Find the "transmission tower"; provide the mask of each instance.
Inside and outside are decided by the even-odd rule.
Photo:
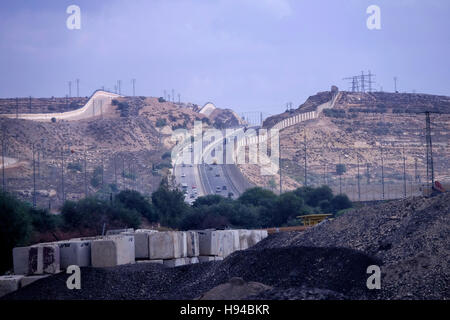
[[[135,97],[135,87],[136,79],[132,79],[133,91],[133,97]]]
[[[68,81],[69,95],[70,98],[72,94],[71,93],[72,81]]]
[[[78,79],[76,79],[77,87],[77,98],[79,98],[79,84],[80,80]]]

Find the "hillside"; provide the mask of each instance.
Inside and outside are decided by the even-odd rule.
[[[440,112],[431,114],[431,122],[435,175],[437,180],[448,181],[448,164],[450,160],[450,150],[448,146],[450,135],[450,97],[419,94],[401,94],[379,92],[373,93],[340,92],[333,109],[324,109],[317,118],[281,129],[280,136],[282,165],[285,182],[284,189],[290,189],[304,184],[304,135],[306,131],[307,185],[330,184],[336,193],[341,190],[354,199],[359,199],[357,188],[358,166],[359,161],[360,189],[360,200],[371,200],[383,198],[382,176],[385,184],[384,198],[398,198],[404,195],[403,149],[405,157],[405,176],[407,196],[420,193],[420,186],[426,179],[425,111]],[[292,113],[311,111],[331,97],[331,92],[311,96],[307,101]],[[269,178],[262,178],[255,175],[256,166],[241,166],[249,179],[260,185],[269,186]],[[264,126],[268,127],[290,115],[286,113],[265,120]],[[336,166],[341,163],[345,168],[340,178],[336,173]],[[278,185],[278,175],[274,179]]]
[[[81,120],[34,121],[19,119],[0,118],[0,124],[5,133],[6,189],[23,199],[31,202],[34,182],[36,185],[38,206],[50,207],[54,210],[60,206],[63,200],[78,199],[87,194],[99,193],[105,197],[118,189],[131,188],[147,194],[153,191],[158,185],[162,175],[166,174],[171,165],[168,152],[172,147],[171,135],[174,130],[180,128],[190,129],[196,121],[202,121],[207,125],[215,121],[195,111],[192,105],[177,104],[163,101],[153,97],[121,97],[110,100],[109,105],[103,104],[103,112],[98,111],[91,117]],[[72,109],[63,103],[65,98],[34,99],[32,113],[64,112]],[[15,99],[0,99],[1,110],[6,113],[15,113]],[[217,108],[217,113],[228,123],[232,123],[234,115]],[[87,100],[71,98],[73,107]],[[33,180],[33,143],[35,147],[35,180]],[[19,107],[24,104],[26,99],[19,100]],[[22,108],[18,113],[30,111]],[[85,175],[85,156],[87,170]]]

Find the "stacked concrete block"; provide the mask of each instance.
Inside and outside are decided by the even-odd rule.
[[[122,233],[122,235],[132,236],[134,237],[135,247],[135,258],[138,259],[149,259],[149,233],[145,232],[136,232],[134,233]]]
[[[60,267],[65,269],[71,265],[76,265],[80,267],[85,267],[91,265],[91,245],[92,241],[88,240],[82,241],[76,241],[71,240],[67,241],[62,241],[58,243],[60,254]]]
[[[241,250],[240,246],[240,242],[239,231],[237,230],[228,230],[230,231],[232,235],[233,247],[233,251],[237,251]]]
[[[195,257],[199,256],[199,236],[197,232],[193,231],[188,231],[186,232],[187,246],[187,256],[190,257]]]
[[[254,245],[260,241],[261,241],[261,237],[262,235],[260,230],[251,230],[249,240],[249,245],[250,247]]]
[[[261,230],[261,240],[262,240],[268,237],[268,231],[266,230]]]
[[[181,257],[185,257],[189,256],[186,254],[188,253],[187,248],[187,233],[185,232],[176,232],[176,237],[178,238],[180,250],[181,252]]]
[[[215,256],[199,256],[198,259],[200,263],[208,262],[213,261],[215,261]]]
[[[167,231],[165,232],[158,232],[149,234],[149,257],[151,260],[158,259],[156,260],[163,259],[163,260],[181,258],[184,251],[183,236],[181,236],[179,232]]]
[[[218,255],[221,251],[219,240],[219,234],[217,231],[209,230],[202,230],[197,232],[199,236],[199,252],[201,256],[214,256]]]
[[[189,263],[191,264],[195,264],[199,263],[199,259],[197,256],[195,257],[186,258],[189,259]]]
[[[233,253],[234,249],[234,236],[231,230],[221,230],[216,232],[218,235],[218,253],[215,255],[222,257],[226,257],[232,253]]]
[[[128,233],[133,233],[134,231],[134,229],[132,228],[128,228],[126,229],[121,229],[107,230],[106,234],[107,236],[114,235],[118,235],[125,232]]]
[[[164,266],[169,267],[176,267],[185,265],[190,263],[190,258],[180,257],[182,258],[170,259],[164,260]]]
[[[5,276],[0,276],[0,297],[18,290],[21,286],[20,282],[24,276],[22,275],[9,275]]]
[[[27,275],[48,273],[52,274],[60,272],[60,255],[59,246],[56,244],[39,244],[29,247],[18,247],[13,249],[13,257],[14,273],[17,275]]]
[[[126,264],[135,263],[135,250],[134,237],[125,235],[115,235],[92,241],[91,246],[91,262],[93,267],[109,267]]]
[[[250,241],[249,240],[251,235],[251,231],[249,230],[240,229],[242,230],[238,230],[239,234],[240,249],[243,250],[247,249],[250,245]]]

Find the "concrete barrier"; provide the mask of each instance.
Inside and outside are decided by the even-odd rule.
[[[106,237],[102,239],[92,241],[91,246],[91,261],[93,267],[109,267],[126,264],[135,263],[135,249],[134,238],[133,236],[119,235],[114,236]]]
[[[145,232],[136,232],[134,233],[122,233],[122,235],[132,236],[134,237],[135,247],[135,259],[149,259],[149,243],[148,236],[149,238],[149,233]]]
[[[219,235],[217,231],[209,230],[201,230],[197,232],[199,236],[199,254],[202,256],[214,256],[219,254],[221,250],[219,240]]]
[[[190,258],[187,258],[184,257],[180,258],[164,260],[164,266],[171,267],[176,267],[185,265],[190,263]]]
[[[125,232],[129,233],[133,233],[134,231],[134,229],[132,228],[128,228],[126,229],[119,229],[107,230],[106,235],[107,236],[114,235],[118,235]]]
[[[260,241],[261,241],[261,230],[250,230],[249,244],[249,248],[250,247],[254,245]]]
[[[135,261],[138,263],[150,263],[163,264],[164,260],[160,259],[161,260],[141,260]]]
[[[164,259],[162,260],[181,258],[183,249],[182,244],[183,246],[182,236],[175,232],[169,231],[162,232],[150,233],[148,237],[149,241],[149,256],[150,260],[159,259]]]
[[[230,231],[232,235],[233,245],[233,252],[241,250],[240,245],[239,230],[228,230]]]
[[[181,257],[187,257],[187,233],[185,232],[176,232],[176,237],[178,238],[180,250],[181,252]]]
[[[190,264],[195,264],[199,263],[199,261],[198,257],[191,257],[187,259],[190,259]]]
[[[243,250],[249,248],[250,244],[249,245],[250,241],[249,240],[251,235],[251,231],[250,230],[240,229],[239,231],[238,229],[239,235],[240,249]]]
[[[186,232],[187,242],[187,256],[190,257],[195,257],[199,256],[199,236],[197,232],[193,231],[188,231]]]
[[[215,232],[218,234],[218,244],[219,242],[217,256],[226,257],[231,254],[234,250],[234,240],[233,238],[234,236],[231,230],[220,230]]]
[[[9,275],[7,276],[0,276],[0,297],[18,290],[20,286],[21,279],[25,276],[21,275]]]
[[[200,263],[208,262],[213,261],[215,261],[215,257],[213,256],[198,256],[198,259]]]
[[[60,268],[65,269],[71,265],[76,265],[80,267],[85,267],[91,265],[91,243],[93,242],[88,240],[84,241],[74,241],[71,240],[67,241],[63,241],[58,243],[60,254]]]
[[[28,275],[48,273],[52,274],[60,272],[60,252],[57,244],[39,244],[29,247],[18,247],[13,249],[13,263],[14,273],[17,275]]]

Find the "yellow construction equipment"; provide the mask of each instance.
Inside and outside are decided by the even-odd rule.
[[[297,218],[301,219],[304,226],[313,226],[332,216],[332,214],[312,214],[308,215],[298,216]]]

